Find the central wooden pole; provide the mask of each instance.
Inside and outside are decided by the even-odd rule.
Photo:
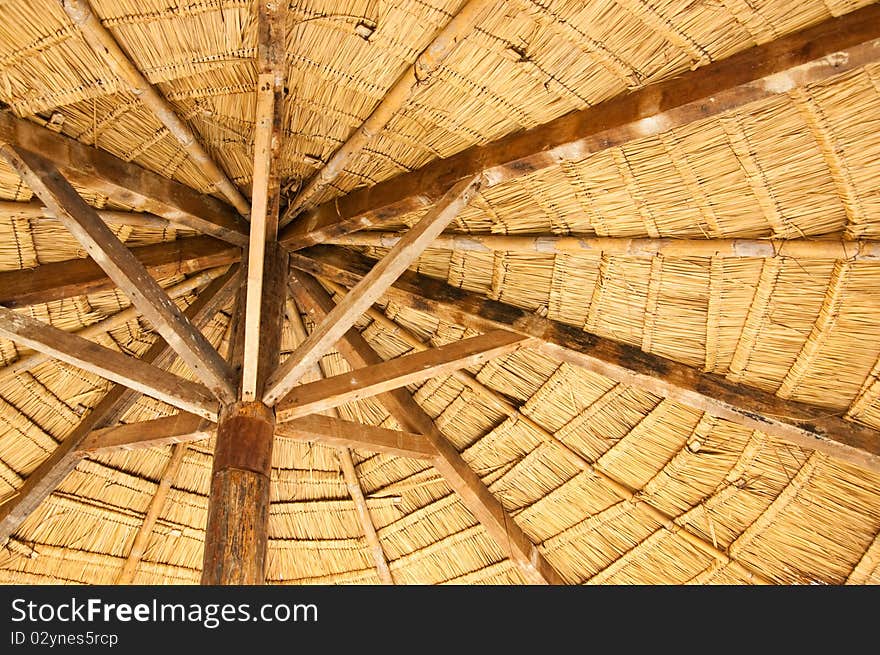
[[[221,407],[218,424],[206,529],[202,581],[206,585],[264,584],[268,535],[272,449],[275,426],[275,411],[262,403],[241,401]],[[281,331],[284,314],[288,265],[287,255],[274,241],[266,245],[263,285],[265,291],[261,311],[257,388],[262,391],[267,377],[277,366],[280,352]],[[232,317],[230,362],[237,379],[241,380],[244,352],[245,313],[246,293],[243,284],[239,291]]]
[[[228,406],[222,410],[218,425],[206,533],[202,585],[257,585],[265,582],[265,564],[268,539],[268,526],[271,460],[275,421],[274,411],[260,402],[244,402]]]

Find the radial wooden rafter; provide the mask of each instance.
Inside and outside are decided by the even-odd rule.
[[[359,281],[352,290],[324,319],[283,365],[272,375],[267,383],[263,399],[268,405],[275,405],[287,395],[298,380],[354,323],[357,319],[430,244],[470,201],[479,190],[483,180],[479,177],[460,181],[447,192],[436,207],[432,208],[401,240],[398,244]]]
[[[477,21],[486,9],[495,4],[495,0],[467,0],[420,54],[411,65],[407,66],[367,118],[333,154],[327,162],[293,199],[286,210],[282,224],[286,224],[305,208],[311,207],[315,197],[344,171],[345,166],[371,139],[379,134],[396,114],[441,65],[458,44],[473,30]]]
[[[218,398],[229,401],[235,395],[227,366],[201,332],[197,330],[150,275],[146,269],[118,239],[100,218],[92,207],[86,204],[53,164],[32,153],[7,145],[1,145],[0,152],[39,197],[56,215],[110,278],[120,287],[171,347]]]
[[[526,580],[534,584],[564,584],[563,579],[547,561],[481,480],[446,439],[428,415],[405,389],[395,389],[379,397],[392,416],[403,426],[423,434],[439,453],[432,462],[477,520],[518,567]],[[331,297],[315,279],[300,273],[291,275],[290,290],[298,305],[307,311],[317,319],[330,313],[335,305]],[[353,367],[361,367],[379,364],[383,361],[356,329],[351,328],[336,346]]]
[[[15,497],[0,506],[0,544],[4,543],[18,528],[21,524],[75,467],[82,457],[82,446],[90,437],[93,431],[116,423],[136,401],[140,395],[117,383],[50,456],[29,475]],[[206,324],[232,296],[238,282],[239,274],[237,266],[233,266],[227,273],[211,282],[184,312],[196,325]],[[141,357],[141,361],[159,367],[166,366],[172,358],[173,352],[161,338]]]
[[[267,243],[274,244],[277,240],[280,198],[281,113],[285,72],[284,63],[285,25],[287,6],[268,0],[260,0],[257,5],[258,21],[258,73],[256,106],[252,195],[253,199],[249,239],[241,395],[243,401],[255,401],[257,386],[257,363],[260,359],[261,325],[264,261]]]
[[[52,162],[67,178],[78,185],[98,191],[121,204],[165,218],[174,224],[178,224],[239,246],[247,245],[248,226],[232,207],[216,199],[117,157],[104,150],[91,147],[16,116],[4,109],[0,114],[0,142],[25,150]]]
[[[388,296],[403,305],[431,313],[449,322],[477,330],[508,329],[543,340],[542,350],[552,358],[578,365],[621,382],[639,387],[744,426],[873,470],[880,470],[880,431],[831,415],[826,409],[781,398],[756,388],[733,383],[717,375],[704,373],[700,370],[585,331],[455,287],[435,279],[407,271],[388,289]],[[353,286],[373,266],[373,261],[363,255],[331,246],[315,246],[306,251],[291,254],[291,266],[346,286]]]
[[[405,214],[431,207],[454,183],[480,173],[486,177],[486,188],[530,174],[568,160],[579,160],[600,151],[730,111],[747,104],[880,61],[880,5],[871,5],[715,62],[679,76],[609,100],[588,109],[572,112],[548,123],[464,151],[320,205],[284,228],[279,238],[287,248],[298,249],[371,226],[379,226]]]
[[[122,49],[112,34],[104,27],[87,0],[61,0],[64,10],[79,29],[90,47],[124,83],[128,88],[153,114],[181,145],[203,173],[239,212],[245,217],[250,213],[250,205],[237,188],[202,146],[196,134],[178,117],[173,108],[149,82]]]

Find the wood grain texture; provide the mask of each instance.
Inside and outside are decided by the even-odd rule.
[[[91,147],[15,116],[10,111],[0,111],[0,142],[15,146],[51,161],[68,179],[81,186],[104,194],[123,205],[159,216],[175,224],[187,227],[239,246],[247,245],[248,225],[233,208],[221,201],[114,156],[103,150]]]
[[[282,421],[319,412],[439,376],[447,375],[457,370],[481,364],[493,358],[505,355],[534,342],[531,338],[505,330],[494,330],[488,333],[417,353],[406,355],[328,378],[296,386],[277,407],[278,419]]]
[[[0,147],[0,153],[13,167],[33,191],[56,215],[96,262],[127,296],[154,328],[217,398],[229,402],[234,398],[234,390],[228,366],[200,331],[196,329],[143,266],[119,240],[90,206],[86,204],[53,164],[28,152],[5,145]]]
[[[578,365],[623,383],[633,385],[746,427],[875,471],[880,470],[880,431],[841,418],[820,407],[783,399],[762,390],[731,382],[720,376],[642,351],[637,348],[588,333],[579,328],[537,316],[529,311],[462,290],[427,276],[406,272],[394,284],[386,294],[400,304],[476,330],[508,329],[543,340],[542,350],[555,359]],[[322,246],[291,255],[292,266],[347,286],[355,284],[372,266],[372,260],[353,252],[329,246]]]
[[[320,443],[340,448],[352,448],[418,459],[431,459],[437,455],[437,451],[423,435],[410,432],[394,430],[317,414],[313,414],[290,420],[283,420],[280,416],[276,428],[276,435],[281,438],[311,443]]]
[[[880,60],[880,6],[872,5],[824,22],[678,76],[611,99],[585,110],[572,112],[547,123],[453,155],[318,206],[287,226],[279,238],[291,250],[307,247],[347,233],[393,221],[396,217],[432,206],[454,183],[482,172],[489,187],[545,169],[566,160],[577,161],[597,152],[727,112],[809,83],[814,83]]]
[[[237,403],[224,408],[218,425],[207,517],[202,578],[203,585],[257,585],[265,583],[265,561],[268,542],[268,526],[271,459],[274,430],[274,415],[263,403]]]
[[[269,379],[263,399],[271,407],[285,397],[294,385],[310,367],[314,365],[392,283],[430,244],[470,201],[479,190],[482,180],[478,177],[455,184],[437,206],[431,209],[401,240],[341,301],[297,348],[279,369]]]

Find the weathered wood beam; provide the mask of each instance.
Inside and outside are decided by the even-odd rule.
[[[416,459],[431,459],[437,455],[437,451],[422,435],[410,432],[394,430],[345,420],[319,414],[313,414],[285,421],[281,416],[276,426],[276,436],[306,443],[319,443],[338,448],[352,448]]]
[[[394,220],[398,216],[432,206],[455,182],[483,173],[489,187],[568,161],[581,160],[594,153],[739,108],[753,102],[880,61],[880,5],[871,5],[753,48],[679,76],[609,100],[585,110],[572,112],[545,124],[457,154],[323,204],[299,218],[282,232],[280,239],[290,249],[303,248],[337,236]]]
[[[268,526],[270,491],[270,477],[274,428],[274,416],[270,408],[259,402],[224,405],[218,423],[207,518],[201,583],[205,585],[252,585],[263,584],[265,580],[265,561],[268,542]]]
[[[98,209],[97,213],[107,225],[121,226],[146,227],[157,229],[166,229],[172,226],[172,222],[164,218],[143,212],[123,211]],[[58,222],[52,211],[39,202],[0,201],[0,217],[7,218],[19,218],[50,222]]]
[[[0,148],[0,153],[16,170],[29,186],[58,217],[89,254],[126,295],[169,345],[186,363],[197,377],[203,381],[214,395],[227,402],[235,398],[229,368],[200,331],[195,328],[143,266],[100,219],[93,208],[86,204],[69,183],[51,163],[33,154],[3,144]]]
[[[545,342],[542,348],[550,357],[580,366],[623,383],[633,385],[746,427],[869,469],[877,469],[880,464],[880,431],[842,419],[827,409],[784,399],[756,388],[732,383],[722,377],[646,352],[634,347],[590,334],[579,328],[540,317],[528,311],[450,286],[444,282],[407,271],[389,288],[387,296],[404,306],[429,313],[451,323],[478,330],[507,329],[537,338]],[[304,253],[291,253],[291,266],[350,288],[369,270],[373,261],[354,252],[330,246],[317,246]]]
[[[100,454],[125,450],[142,449],[188,443],[208,439],[216,428],[213,423],[198,415],[187,413],[182,413],[146,421],[124,424],[93,430],[78,448],[78,452],[84,456],[90,454]]]
[[[601,480],[620,498],[645,512],[671,533],[675,534],[712,558],[719,564],[730,566],[746,579],[761,584],[771,583],[762,574],[736,559],[715,543],[692,531],[691,526],[677,522],[678,517],[657,508],[651,501],[651,497],[630,486],[597,462],[587,459],[525,413],[505,396],[480,382],[474,375],[464,369],[453,372],[453,377],[472,391],[490,406],[517,422],[525,424],[551,448],[577,469]],[[370,318],[416,350],[428,350],[431,346],[374,306],[367,313]],[[344,293],[344,289],[328,281],[329,286],[334,293]]]
[[[473,30],[478,20],[487,8],[495,5],[494,0],[467,0],[454,16],[436,35],[410,66],[405,69],[366,119],[333,154],[327,162],[289,204],[282,224],[286,224],[301,211],[312,206],[314,198],[343,172],[346,165],[370,140],[381,132],[398,111],[402,109],[417,90],[422,87],[459,43]]]
[[[442,234],[431,243],[430,249],[482,252],[503,252],[553,254],[617,255],[636,258],[652,258],[658,255],[669,257],[785,258],[860,261],[880,261],[880,241],[847,239],[844,235],[783,240],[775,239],[698,239],[603,237],[594,235],[570,236],[540,235],[541,236],[462,234]],[[365,246],[392,248],[399,242],[403,235],[399,233],[362,231],[329,239],[328,243],[347,246]]]
[[[215,162],[201,144],[197,135],[179,118],[170,104],[149,82],[122,49],[114,37],[93,12],[88,0],[61,0],[64,10],[79,29],[88,45],[124,83],[130,92],[144,104],[180,144],[206,177],[243,216],[248,216],[251,207],[239,190]]]
[[[477,520],[518,567],[527,582],[538,584],[565,584],[564,580],[546,560],[518,525],[451,444],[445,438],[429,416],[405,389],[396,389],[379,397],[394,418],[406,429],[422,433],[439,453],[433,461],[434,465]],[[298,305],[316,320],[332,311],[334,301],[315,279],[301,273],[292,273],[290,290]],[[351,328],[336,346],[354,368],[376,365],[383,361],[356,329]]]
[[[116,584],[127,585],[133,582],[138,566],[145,552],[155,524],[164,507],[173,482],[177,475],[187,450],[187,444],[183,443],[173,445],[171,456],[161,477],[156,491],[148,507],[144,520],[139,529],[122,569],[116,579]]]
[[[383,548],[368,508],[351,453],[347,447],[337,447],[337,453],[341,470],[349,493],[355,505],[365,539],[372,555],[379,579],[382,584],[394,585],[394,580]],[[308,333],[299,310],[291,299],[287,304],[288,310],[288,321],[298,345],[306,340]],[[312,367],[313,375],[305,377],[307,381],[320,379],[327,376],[328,370],[323,360]],[[339,419],[339,412],[335,409],[328,411],[329,417]],[[357,433],[362,432],[362,426],[353,424]]]
[[[260,402],[238,402],[221,409],[212,469],[201,584],[263,584],[265,580],[265,562],[268,543],[268,527],[271,465],[275,423],[274,410]],[[278,366],[289,267],[286,253],[275,242],[267,245],[261,324],[263,335],[257,374],[257,392],[261,395],[267,374]],[[232,319],[229,358],[235,370],[241,371],[244,352],[244,328],[245,288],[239,288]]]
[[[0,272],[0,304],[11,308],[22,307],[112,289],[116,285],[92,258],[81,258],[45,264],[29,269]],[[180,274],[187,274],[238,262],[241,257],[241,249],[209,237],[194,237],[134,248],[129,251],[153,278],[171,277]]]
[[[4,543],[20,526],[24,521],[76,466],[82,457],[81,446],[94,430],[116,422],[137,401],[139,394],[121,385],[114,385],[107,394],[45,461],[40,464],[26,479],[16,495],[0,506],[0,544]],[[237,265],[205,288],[184,313],[197,325],[205,324],[228,302],[239,282]],[[168,364],[174,352],[160,339],[148,349],[140,361],[159,367]]]
[[[96,322],[71,333],[80,337],[91,340],[96,340],[108,332],[136,319],[140,315],[135,307],[130,306]],[[200,272],[182,282],[167,288],[167,292],[172,301],[204,286],[221,275],[225,271],[225,267]],[[51,359],[50,355],[35,351],[20,357],[0,369],[0,383],[17,375],[30,370]]]
[[[245,318],[244,351],[241,388],[242,401],[256,400],[257,372],[261,342],[261,326],[264,256],[267,242],[276,242],[277,236],[280,201],[281,104],[284,80],[285,44],[285,21],[287,5],[273,1],[261,0],[258,4],[258,77],[256,97],[255,136],[252,193],[253,198],[249,244]]]
[[[0,141],[38,155],[52,162],[69,179],[81,186],[100,192],[125,205],[160,216],[175,224],[187,227],[239,246],[247,245],[248,238],[247,224],[231,207],[216,199],[96,148],[91,147],[25,120],[17,118],[8,111],[0,111]]]
[[[406,235],[352,290],[328,315],[270,378],[263,399],[270,407],[284,398],[309,367],[316,363],[355,322],[359,316],[379,298],[391,284],[428,246],[469,202],[479,190],[482,180],[478,177],[455,184],[437,206],[428,212]]]
[[[391,572],[375,526],[369,511],[363,491],[360,485],[355,466],[351,453],[348,449],[342,448],[337,451],[346,486],[355,504],[360,523],[376,567],[381,584],[394,585],[394,579]]]
[[[447,375],[456,370],[481,364],[493,358],[506,355],[522,347],[539,343],[534,339],[506,330],[494,330],[485,334],[451,343],[443,346],[393,359],[324,379],[296,386],[275,409],[279,422],[315,413],[439,376]]]
[[[155,367],[141,360],[123,354],[6,308],[0,308],[0,335],[77,367],[136,390],[151,397],[215,421],[218,409],[217,401],[205,387]]]

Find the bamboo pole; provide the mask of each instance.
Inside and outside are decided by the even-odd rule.
[[[464,370],[457,370],[452,374],[454,378],[472,390],[476,395],[513,420],[522,422],[537,433],[546,444],[556,449],[570,463],[583,472],[597,477],[602,480],[622,499],[643,510],[670,532],[677,535],[702,552],[732,568],[751,581],[762,584],[771,584],[766,578],[729,555],[724,551],[690,532],[676,522],[676,518],[654,507],[640,494],[612,476],[597,464],[590,462],[570,448],[553,434],[533,420],[500,394],[481,383],[471,374]],[[372,306],[367,311],[368,316],[416,350],[428,350],[430,346]],[[345,293],[345,289],[330,281],[321,280],[333,293]]]
[[[393,117],[409,100],[421,85],[436,72],[446,58],[473,29],[479,17],[485,9],[496,4],[495,0],[468,0],[416,59],[397,79],[384,97],[361,125],[331,157],[327,162],[290,203],[281,224],[285,225],[303,210],[312,207],[317,194],[339,176],[350,159],[387,125]]]
[[[456,234],[442,234],[432,242],[430,249],[484,252],[515,252],[519,253],[616,255],[639,258],[651,258],[661,255],[668,257],[692,257],[765,258],[786,257],[796,259],[820,259],[858,261],[880,261],[880,241],[864,240],[850,240],[843,235],[823,236],[818,238],[778,239],[699,239],[578,236],[523,236]],[[390,248],[396,245],[403,235],[395,232],[364,231],[333,237],[326,242],[339,245]]]
[[[177,140],[205,175],[228,200],[242,216],[249,217],[250,205],[235,185],[212,159],[193,132],[176,114],[173,108],[149,82],[124,52],[114,37],[104,26],[92,10],[88,0],[62,0],[65,11],[80,30],[89,46],[125,84],[134,95],[141,100]]]

